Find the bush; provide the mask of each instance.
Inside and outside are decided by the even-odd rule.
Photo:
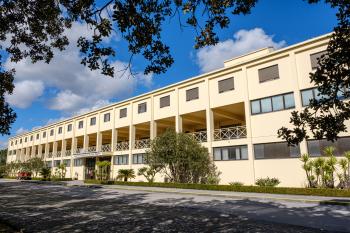
[[[245,185],[241,182],[230,182],[229,185],[239,187]]]
[[[276,187],[279,183],[280,185],[280,182],[278,178],[272,178],[266,177],[268,178],[261,178],[257,179],[255,183],[257,186],[264,187]]]
[[[114,185],[119,185],[149,187],[175,188],[184,189],[210,190],[219,191],[249,192],[258,193],[284,194],[297,195],[325,196],[338,197],[350,197],[350,189],[343,190],[339,189],[319,188],[302,188],[280,187],[271,187],[267,186],[263,187],[257,186],[244,186],[222,185],[194,184],[178,183],[163,183],[155,182],[151,183],[145,182],[126,182],[116,181],[108,180],[110,181],[88,180],[84,180],[85,183],[93,184]]]

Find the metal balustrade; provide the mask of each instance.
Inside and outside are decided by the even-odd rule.
[[[149,139],[143,139],[139,140],[135,140],[134,147],[134,149],[140,149],[149,148],[150,146],[150,144],[151,140]]]
[[[53,156],[53,152],[49,152],[48,154],[48,158],[52,158]]]
[[[91,152],[96,152],[97,151],[97,147],[95,146],[91,146],[87,148],[89,149],[86,151]]]
[[[65,156],[70,156],[71,154],[71,150],[66,150],[65,152]]]
[[[75,154],[83,153],[84,151],[84,149],[82,148],[76,148],[74,151]]]
[[[198,142],[202,143],[203,142],[207,142],[207,131],[198,131],[200,132],[196,132],[186,133],[189,135],[195,140]]]
[[[105,144],[101,146],[101,152],[110,152],[111,150],[111,144]]]
[[[232,127],[217,129],[214,130],[214,141],[227,140],[234,139],[245,138],[247,137],[247,133],[246,126],[235,126],[237,127]]]
[[[56,157],[61,157],[61,153],[62,155],[61,151],[57,151],[56,153]]]
[[[115,146],[116,151],[122,151],[129,150],[129,141],[123,141],[125,142],[120,142],[116,144],[116,148]]]

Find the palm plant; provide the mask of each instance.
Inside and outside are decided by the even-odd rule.
[[[120,180],[124,180],[122,181],[126,182],[130,179],[136,178],[135,177],[135,173],[133,169],[120,169],[119,168],[118,173],[117,179]]]

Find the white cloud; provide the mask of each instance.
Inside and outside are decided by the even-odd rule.
[[[200,49],[196,54],[196,61],[200,68],[201,72],[206,72],[211,71],[215,69],[223,67],[223,62],[228,59],[250,52],[259,49],[266,47],[273,47],[277,49],[282,47],[286,45],[285,41],[274,42],[273,35],[267,35],[262,28],[257,28],[249,30],[239,30],[234,34],[233,39],[229,39],[225,41],[219,43],[214,46],[211,46]]]
[[[152,75],[146,76],[142,74],[132,78],[129,72],[125,72],[123,76],[119,77],[122,74],[117,72],[114,78],[105,76],[98,71],[90,71],[90,69],[82,65],[79,50],[76,46],[76,41],[80,35],[88,37],[92,35],[92,31],[87,26],[75,23],[71,29],[67,31],[67,35],[71,43],[65,51],[61,52],[56,52],[55,56],[49,65],[42,62],[32,64],[30,60],[26,59],[14,64],[8,60],[5,65],[7,69],[16,68],[16,85],[14,95],[8,97],[10,103],[17,107],[26,108],[41,95],[43,94],[44,89],[57,90],[51,98],[46,101],[47,108],[60,111],[66,116],[76,114],[101,105],[101,103],[108,103],[112,99],[124,98],[131,95],[136,86],[140,85],[148,87],[152,86]],[[120,61],[114,61],[112,65],[118,70],[123,69],[127,64]],[[117,36],[115,35],[103,42],[107,44],[118,40]],[[23,91],[24,87],[28,84],[41,84],[35,90],[33,85],[25,91]],[[26,95],[23,93],[30,93],[31,96]]]
[[[26,108],[30,106],[32,102],[42,95],[44,90],[44,85],[42,81],[23,80],[15,83],[15,87],[14,91],[12,95],[7,95],[6,98],[9,103],[14,106],[20,108]]]
[[[20,128],[16,130],[16,135],[22,134],[28,132],[28,130],[23,128],[23,127]]]

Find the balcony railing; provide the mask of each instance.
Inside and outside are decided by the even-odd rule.
[[[140,149],[149,148],[150,146],[150,144],[151,140],[149,139],[142,139],[140,140],[135,140],[134,149]]]
[[[101,152],[110,152],[111,150],[111,144],[105,144],[101,146]]]
[[[129,141],[123,141],[125,142],[120,142],[116,144],[116,151],[122,151],[129,150]]]
[[[62,155],[61,151],[57,151],[56,153],[56,157],[61,157],[61,153]]]
[[[200,143],[205,142],[207,142],[207,131],[198,131],[200,132],[196,132],[188,133],[188,135],[189,135],[195,140]]]
[[[235,126],[237,127],[232,127],[217,129],[214,130],[214,141],[227,140],[234,139],[245,138],[247,137],[247,133],[246,126]]]
[[[74,151],[75,154],[79,154],[84,152],[84,149],[82,148],[76,148]]]
[[[91,146],[87,148],[89,149],[86,151],[91,152],[96,152],[97,151],[97,147],[95,146]]]
[[[48,152],[48,158],[52,158],[53,154],[53,152]]]
[[[65,152],[65,156],[70,156],[71,154],[71,150],[66,150]]]

